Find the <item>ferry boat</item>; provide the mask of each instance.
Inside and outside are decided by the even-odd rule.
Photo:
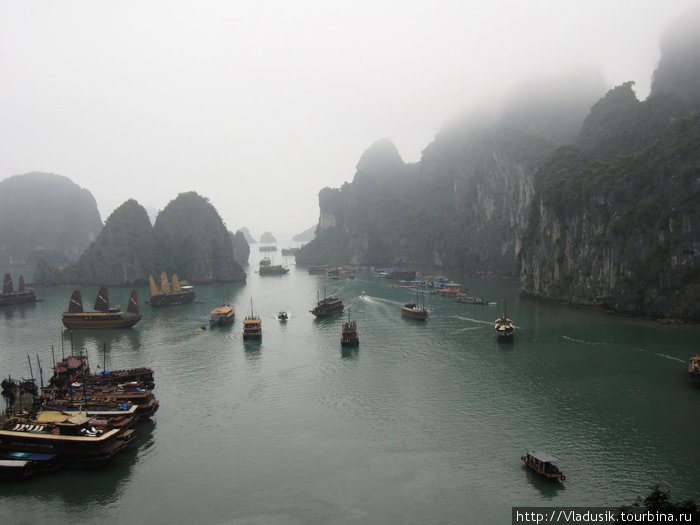
[[[138,304],[138,292],[134,289],[131,293],[126,314],[118,307],[110,307],[107,287],[101,287],[97,295],[93,311],[84,311],[81,293],[78,289],[74,290],[69,303],[68,311],[63,313],[62,320],[65,327],[71,329],[94,329],[125,328],[134,326],[142,317],[139,313]]]
[[[324,299],[318,301],[316,306],[310,312],[317,317],[327,317],[342,312],[344,305],[342,298],[330,297],[324,297]]]
[[[253,310],[253,304],[251,298],[251,315],[244,318],[243,323],[243,339],[262,339],[262,325],[261,320],[259,316],[254,315]]]
[[[559,460],[554,456],[542,451],[527,451],[525,455],[521,457],[527,467],[539,474],[547,478],[562,481],[566,479],[565,475],[559,468],[557,464]]]
[[[36,296],[33,290],[25,288],[24,278],[20,274],[18,291],[14,291],[12,278],[9,273],[5,273],[4,278],[3,291],[0,295],[0,306],[7,305],[22,304],[20,303],[32,302],[36,300]]]
[[[153,276],[149,276],[150,294],[150,300],[146,303],[154,307],[167,306],[186,304],[193,302],[195,297],[195,291],[193,287],[189,285],[181,285],[177,275],[173,273],[172,280],[172,287],[169,281],[166,272],[161,272],[161,287],[159,291]]]
[[[341,346],[359,346],[359,329],[356,322],[353,320],[348,319],[348,321],[344,323],[341,328]]]
[[[209,322],[210,326],[220,326],[233,323],[235,319],[235,311],[233,307],[227,304],[223,304],[210,312]]]

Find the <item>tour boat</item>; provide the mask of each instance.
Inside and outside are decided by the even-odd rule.
[[[261,320],[259,316],[254,315],[253,310],[253,304],[251,298],[251,312],[250,316],[246,316],[243,321],[243,339],[262,339],[262,325]]]
[[[172,280],[172,287],[168,279],[166,272],[161,272],[161,287],[159,291],[153,276],[149,276],[150,291],[151,297],[147,303],[153,307],[179,305],[193,302],[195,297],[195,292],[193,287],[189,285],[181,285],[177,275],[173,273]]]
[[[131,293],[127,309],[127,314],[121,311],[119,307],[110,307],[107,287],[102,287],[97,294],[94,311],[84,311],[81,293],[78,289],[74,290],[69,303],[68,311],[63,313],[62,320],[65,327],[71,329],[94,329],[125,328],[132,327],[143,317],[139,314],[138,303],[138,292],[134,289]]]
[[[342,298],[330,297],[324,297],[324,299],[318,301],[316,306],[310,312],[317,317],[327,317],[342,312],[344,305]]]
[[[502,316],[495,320],[494,328],[498,338],[504,340],[509,340],[513,338],[514,334],[514,326],[511,320],[507,316],[507,306],[504,300],[504,311]]]
[[[3,291],[0,295],[0,306],[5,305],[10,305],[19,304],[27,302],[32,302],[36,300],[36,296],[33,290],[25,288],[24,279],[22,274],[19,279],[19,286],[17,291],[14,291],[12,278],[9,273],[5,273],[4,278]]]
[[[353,319],[352,321],[348,319],[348,321],[344,323],[341,328],[341,346],[359,346],[359,329],[355,321]]]
[[[428,317],[428,312],[424,305],[425,304],[418,305],[417,301],[413,301],[403,305],[401,308],[401,316],[407,319],[422,320],[426,320]]]
[[[689,363],[688,368],[689,375],[692,380],[700,382],[700,355],[698,355],[689,359]]]
[[[210,312],[210,316],[209,321],[210,326],[219,326],[229,324],[234,322],[235,318],[235,312],[234,308],[227,304],[225,304],[216,308]]]
[[[542,451],[527,451],[525,455],[521,457],[527,467],[539,474],[547,478],[562,481],[566,479],[565,475],[559,468],[557,464],[559,460],[554,456]]]

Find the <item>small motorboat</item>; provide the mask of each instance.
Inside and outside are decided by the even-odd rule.
[[[280,311],[277,316],[277,319],[280,321],[287,321],[289,317],[287,312],[285,311]]]

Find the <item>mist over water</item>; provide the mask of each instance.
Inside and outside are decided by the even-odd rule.
[[[657,482],[670,489],[676,499],[699,498],[700,476],[693,462],[700,429],[687,418],[695,412],[700,391],[687,381],[686,362],[696,352],[697,328],[668,326],[519,299],[513,281],[453,278],[469,286],[469,293],[499,303],[495,306],[459,305],[448,298],[424,294],[430,318],[424,323],[401,319],[399,306],[415,298],[415,291],[395,288],[363,271],[354,279],[329,280],[293,266],[287,276],[259,276],[249,267],[247,284],[196,286],[198,304],[156,310],[142,304],[144,319],[132,329],[119,331],[74,331],[73,346],[87,350],[93,366],[106,362],[108,369],[149,366],[155,369],[156,395],[162,405],[151,422],[137,426],[138,442],[106,468],[95,471],[64,471],[19,484],[5,484],[0,495],[2,523],[187,522],[234,523],[507,523],[515,505],[627,505]],[[0,311],[0,369],[4,376],[27,374],[27,357],[39,353],[46,377],[51,363],[51,344],[57,357],[71,348],[59,320],[72,290],[62,287],[37,290],[41,303]],[[528,449],[543,449],[558,456],[568,480],[561,486],[529,474],[519,457]],[[331,319],[316,319],[309,312],[324,291],[345,300],[345,313]],[[491,322],[501,313],[503,297],[517,329],[511,345],[497,342]],[[237,308],[235,325],[196,331],[223,300]],[[242,321],[251,307],[263,320],[262,342],[242,341]],[[340,347],[340,324],[350,316],[360,327],[360,347],[352,350]],[[128,289],[111,289],[110,297],[124,305]],[[292,313],[286,324],[275,319],[281,309]],[[97,288],[82,287],[83,297],[93,297]]]

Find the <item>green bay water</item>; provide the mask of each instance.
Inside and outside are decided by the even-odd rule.
[[[475,280],[452,274],[470,293],[498,302],[497,306],[463,305],[445,297],[423,295],[430,317],[425,323],[401,319],[399,308],[416,294],[360,271],[355,279],[329,280],[293,266],[287,276],[260,276],[249,266],[247,283],[196,286],[197,304],[158,309],[144,305],[149,290],[139,288],[143,318],[133,329],[72,332],[72,346],[87,350],[93,368],[153,367],[160,408],[151,421],[139,424],[137,443],[102,470],[64,471],[23,482],[0,484],[0,523],[9,524],[143,523],[262,524],[510,523],[511,506],[601,506],[629,504],[659,482],[676,499],[700,499],[700,471],[698,464],[700,389],[687,380],[687,359],[698,352],[698,327],[668,326],[520,298],[512,280]],[[0,309],[0,375],[29,375],[28,354],[37,377],[37,353],[48,378],[53,356],[70,353],[70,335],[59,322],[73,287],[37,288],[40,303]],[[542,449],[558,456],[568,480],[562,485],[540,479],[525,469],[519,457],[528,449]],[[324,292],[345,299],[344,314],[318,321],[309,311]],[[225,300],[237,309],[233,326],[196,331],[207,322],[208,312]],[[501,313],[504,299],[517,330],[512,344],[496,341],[492,322]],[[242,341],[242,319],[252,308],[263,319],[263,342]],[[359,322],[361,343],[357,350],[340,348],[340,325],[349,316]],[[111,288],[111,302],[126,305],[129,289]],[[85,304],[92,303],[98,287],[81,287]],[[281,324],[275,317],[281,309],[290,312],[290,321]]]

